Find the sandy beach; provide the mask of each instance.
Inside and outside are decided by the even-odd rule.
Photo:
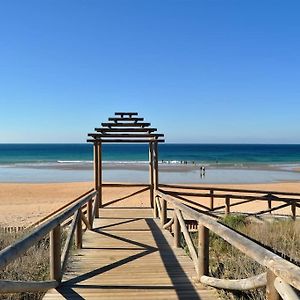
[[[55,209],[59,208],[66,203],[77,197],[93,187],[93,182],[79,182],[74,183],[0,183],[0,226],[27,226],[35,222]],[[145,207],[149,206],[149,192],[147,191],[136,195],[127,199],[121,199],[124,197],[142,189],[134,187],[118,188],[110,188],[106,187],[103,191],[104,204],[107,204],[120,207],[122,206],[133,207]],[[300,182],[295,182],[287,183],[282,183],[255,184],[223,185],[209,185],[213,187],[240,188],[244,189],[281,191],[290,192],[300,192]],[[267,202],[256,201],[232,208],[232,211],[239,211],[248,212],[262,210],[267,208]],[[204,205],[208,205],[210,199],[206,198],[198,198],[197,201]],[[291,209],[288,207],[279,211],[280,213],[289,214]],[[215,205],[220,205],[224,204],[224,200],[216,200]]]

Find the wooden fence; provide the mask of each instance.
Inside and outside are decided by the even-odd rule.
[[[196,270],[198,279],[201,283],[218,288],[233,290],[248,290],[266,286],[266,298],[269,300],[276,300],[281,298],[285,300],[290,299],[299,299],[294,289],[300,290],[300,268],[233,230],[225,226],[212,217],[204,214],[186,205],[171,195],[158,190],[155,191],[156,198],[155,205],[163,228],[168,229],[172,224],[173,228],[173,238],[174,247],[180,247],[180,239],[181,231],[184,238]],[[233,246],[260,264],[267,268],[267,272],[250,278],[234,280],[220,279],[209,276],[209,230],[215,233]],[[194,220],[198,223],[198,245],[197,250],[194,246],[185,222],[184,216]],[[167,213],[168,205],[173,211],[173,216],[169,221],[167,218]]]
[[[28,249],[43,238],[49,235],[50,239],[50,280],[46,281],[24,281],[0,280],[0,293],[6,293],[27,292],[42,291],[57,287],[61,281],[66,265],[68,259],[73,237],[75,235],[77,249],[82,247],[82,239],[83,229],[82,222],[86,224],[86,228],[92,228],[98,204],[97,193],[95,190],[91,190],[73,201],[67,204],[64,210],[60,209],[56,214],[51,217],[48,216],[36,227],[27,235],[13,244],[0,251],[0,269],[5,268],[8,264],[24,254]],[[63,248],[61,248],[61,228],[68,226],[68,234]],[[86,210],[86,214],[82,213]]]
[[[230,214],[233,207],[242,206],[250,202],[259,201],[267,204],[267,209],[261,210],[254,212],[248,212],[247,215],[253,215],[258,216],[273,213],[287,207],[290,207],[290,216],[295,220],[297,216],[297,208],[300,208],[300,193],[256,190],[207,187],[201,187],[182,185],[175,185],[159,184],[159,190],[176,198],[187,205],[192,206],[202,212],[207,212],[215,215],[219,213]],[[200,201],[200,198],[207,198],[209,199],[208,203],[204,204]],[[222,200],[223,204],[216,205],[217,200]],[[195,198],[197,200],[191,200]]]

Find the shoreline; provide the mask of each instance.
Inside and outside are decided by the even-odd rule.
[[[251,184],[285,182],[300,182],[300,169],[297,164],[283,164],[279,165],[261,164],[240,165],[236,164],[222,164],[205,166],[205,172],[201,171],[202,164],[159,163],[159,175],[161,183],[207,184]],[[92,181],[94,176],[93,167],[93,163],[72,163],[25,164],[11,165],[8,166],[0,165],[0,183],[45,183],[76,182],[83,182]],[[148,162],[139,163],[133,162],[103,162],[103,181],[112,182],[134,182],[143,183],[149,181],[149,166]]]

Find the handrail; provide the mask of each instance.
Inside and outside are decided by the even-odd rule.
[[[30,228],[35,227],[51,217],[64,209],[70,205],[77,201],[83,197],[87,195],[93,191],[94,191],[94,187],[86,192],[67,203],[62,206],[44,217],[40,219],[34,223],[27,227]]]
[[[92,197],[96,195],[97,191],[93,191],[78,202],[74,204],[70,207],[45,223],[41,225],[34,230],[23,238],[17,241],[13,244],[0,251],[0,268],[4,268],[7,264],[14,260],[22,254],[35,243],[40,240],[53,229],[64,221],[68,218],[77,210],[83,205],[89,201]]]
[[[203,208],[208,211],[213,212],[224,209],[225,214],[230,214],[230,207],[241,205],[253,201],[262,201],[267,202],[267,209],[254,213],[252,215],[270,213],[282,209],[286,207],[290,207],[290,214],[293,220],[296,220],[297,216],[296,208],[300,208],[300,193],[281,192],[243,189],[220,188],[214,187],[192,186],[180,185],[160,184],[158,189],[166,194],[168,194],[177,198],[182,198],[183,201],[183,196],[194,197],[202,197],[210,199],[210,203],[206,206],[200,203],[194,203],[194,204]],[[224,199],[224,205],[220,205],[216,207],[214,203],[215,199]],[[272,202],[277,204],[272,207]],[[281,206],[280,202],[286,203]],[[188,202],[188,199],[184,200]],[[230,201],[235,200],[237,201]]]
[[[19,257],[24,253],[32,246],[48,234],[50,234],[50,280],[46,281],[24,281],[0,280],[0,293],[34,291],[40,291],[59,286],[67,261],[72,239],[76,228],[76,240],[77,248],[81,248],[82,234],[82,223],[84,217],[90,228],[92,227],[96,209],[98,209],[95,196],[97,196],[97,191],[91,190],[70,206],[70,203],[67,208],[40,225],[24,237],[0,251],[0,268],[5,268],[7,264],[13,261]],[[62,255],[61,254],[61,231],[62,223],[71,217],[73,214],[73,218],[69,233],[66,240]],[[82,208],[87,205],[88,209],[87,214],[88,220],[82,212]]]
[[[274,279],[272,283],[272,288],[274,288],[274,281],[276,276],[282,279],[283,281],[297,289],[300,290],[300,268],[292,263],[277,255],[235,231],[226,226],[209,216],[205,215],[182,203],[178,200],[171,196],[166,194],[159,190],[156,190],[156,195],[173,206],[175,212],[179,211],[190,217],[198,222],[199,232],[203,235],[198,237],[198,249],[197,266],[206,265],[208,261],[208,234],[204,234],[203,228],[211,231],[218,235],[233,246],[262,265],[268,268],[268,272],[275,275]],[[198,275],[198,279],[201,280],[201,276],[207,275],[208,271],[205,271],[205,268],[201,270],[196,268]],[[185,227],[181,219],[182,214],[178,215],[181,227]],[[174,234],[174,241],[179,239]],[[182,228],[183,233],[186,231]],[[194,256],[192,260],[196,260]],[[267,283],[267,288],[268,286],[270,283]]]
[[[192,186],[173,184],[159,184],[159,188],[163,187],[168,188],[188,189],[197,190],[212,190],[216,191],[235,192],[250,193],[254,193],[258,194],[260,193],[265,194],[269,193],[270,194],[284,195],[295,196],[299,196],[300,198],[300,193],[288,192],[271,191],[261,190],[242,189],[224,188],[213,187],[197,186]]]

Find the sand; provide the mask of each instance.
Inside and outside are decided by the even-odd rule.
[[[0,183],[0,226],[27,226],[35,222],[56,209],[87,191],[94,186],[91,182],[83,182],[79,183],[48,183],[44,184],[22,183]],[[125,197],[143,188],[129,187],[131,188],[105,188],[103,192],[104,203],[115,206],[138,207],[147,207],[149,204],[149,191],[140,193],[132,197],[123,199]],[[236,188],[293,192],[300,192],[300,182],[296,183],[277,183],[263,184],[223,185],[209,185],[216,187]],[[231,211],[242,211],[246,212],[257,211],[268,208],[266,202],[256,201],[239,206],[234,206]],[[201,199],[197,199],[204,205],[208,205],[209,199],[205,198]],[[280,213],[290,214],[290,207],[280,210]],[[216,200],[215,205],[224,204],[224,200]],[[299,208],[297,212],[299,215]]]

